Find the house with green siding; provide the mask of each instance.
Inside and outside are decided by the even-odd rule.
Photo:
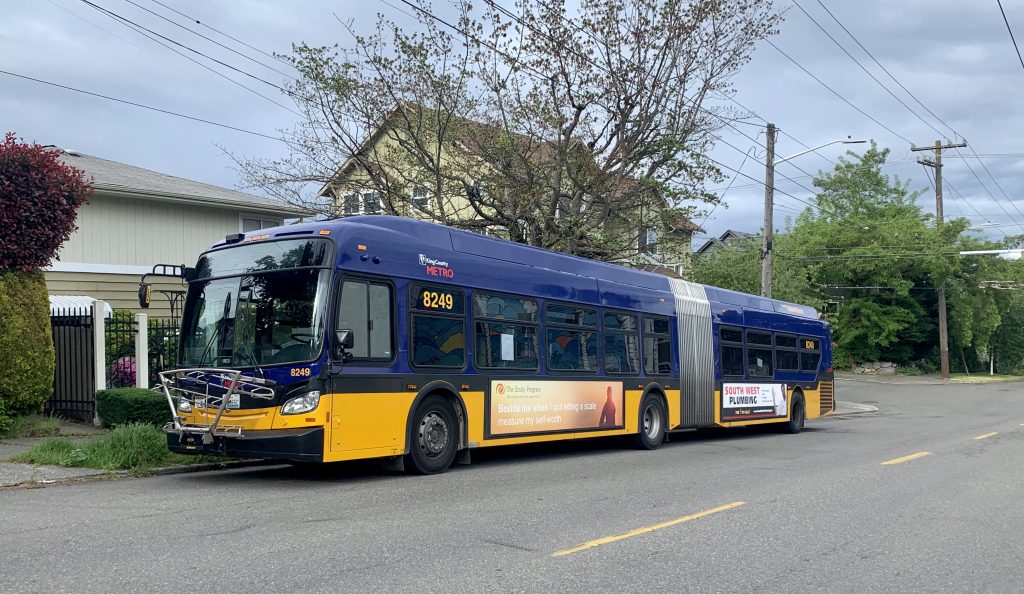
[[[280,225],[286,220],[311,214],[278,201],[153,171],[65,149],[60,157],[64,163],[82,170],[93,179],[94,195],[79,211],[76,230],[60,250],[58,258],[44,272],[49,293],[54,296],[85,296],[106,301],[114,308],[140,311],[137,295],[140,278],[157,264],[175,264],[194,265],[200,253],[227,235]],[[150,314],[159,317],[170,316],[168,301],[159,291],[184,290],[184,285],[179,280],[155,277]]]

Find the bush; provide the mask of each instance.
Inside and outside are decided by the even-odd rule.
[[[12,270],[0,270],[0,404],[0,425],[6,424],[10,417],[39,413],[52,394],[53,388],[55,360],[49,315],[48,296],[42,271],[23,272]]]
[[[0,146],[0,208],[0,268],[29,272],[49,264],[61,246],[76,228],[75,222],[79,206],[87,201],[92,192],[91,183],[85,179],[84,172],[64,164],[59,158],[60,152],[36,145],[16,142],[15,134],[8,132]]]
[[[97,414],[102,420],[105,426],[116,427],[133,423],[141,423],[160,427],[171,420],[170,409],[165,396],[161,393],[139,388],[116,388],[107,390],[101,390],[96,393]]]
[[[124,356],[119,358],[107,367],[107,388],[133,387],[136,382],[136,362],[134,357],[130,356]]]

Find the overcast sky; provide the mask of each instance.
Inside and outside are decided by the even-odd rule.
[[[993,238],[1024,233],[1024,71],[995,0],[821,0],[878,61],[923,104],[970,143],[970,148],[945,153],[946,215],[968,215],[975,224],[1008,225],[986,230]],[[4,0],[4,25],[0,30],[0,70],[111,96],[269,135],[294,124],[296,116],[161,46],[79,0]],[[928,189],[921,202],[934,207],[929,180],[908,144],[927,145],[954,134],[896,85],[832,19],[816,0],[798,0],[801,6],[925,122],[881,88],[792,2],[778,2],[789,12],[773,44],[877,122],[857,112],[766,42],[758,44],[752,59],[734,80],[737,101],[783,130],[776,147],[779,159],[815,146],[840,138],[872,139],[893,150],[887,172],[910,180],[912,189]],[[55,145],[173,175],[235,188],[240,177],[218,145],[245,156],[283,157],[285,147],[277,141],[187,120],[0,74],[0,127],[30,141]],[[161,0],[164,4],[266,52],[287,52],[294,41],[319,45],[352,42],[332,14],[370,29],[379,11],[406,22],[410,20],[380,0],[304,1],[254,0]],[[289,74],[290,68],[179,16],[153,0],[93,0],[96,5],[274,84],[283,81],[283,75],[210,43],[142,9],[151,10]],[[713,236],[727,229],[756,232],[761,228],[763,187],[738,175],[720,207],[702,225]],[[776,227],[783,227],[811,195],[806,174],[833,167],[822,155],[806,154],[778,166]],[[727,128],[719,145],[713,158],[763,181],[763,148],[743,159],[753,141]],[[193,58],[280,103],[289,105],[277,89],[178,48]],[[1003,0],[1013,32],[1024,45],[1024,0]],[[736,127],[763,143],[755,117]],[[852,147],[832,146],[819,151],[831,159]],[[721,194],[729,183],[714,186]]]

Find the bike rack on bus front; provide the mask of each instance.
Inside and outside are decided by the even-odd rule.
[[[220,425],[221,420],[231,401],[232,396],[249,396],[255,398],[270,400],[274,398],[273,381],[244,375],[238,370],[211,368],[188,368],[159,372],[161,386],[171,411],[172,421],[165,426],[165,432],[175,431],[182,440],[186,434],[199,434],[204,445],[212,445],[215,436],[242,437],[242,425]],[[216,414],[211,424],[185,424],[178,407],[183,402],[187,402],[193,412],[202,409],[209,410],[216,406]]]

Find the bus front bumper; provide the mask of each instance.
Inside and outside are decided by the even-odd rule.
[[[289,429],[251,430],[244,431],[239,435],[214,435],[212,443],[204,444],[201,433],[180,433],[172,427],[166,427],[168,447],[172,452],[193,455],[212,455],[319,462],[323,462],[324,431],[323,427],[312,427]]]

